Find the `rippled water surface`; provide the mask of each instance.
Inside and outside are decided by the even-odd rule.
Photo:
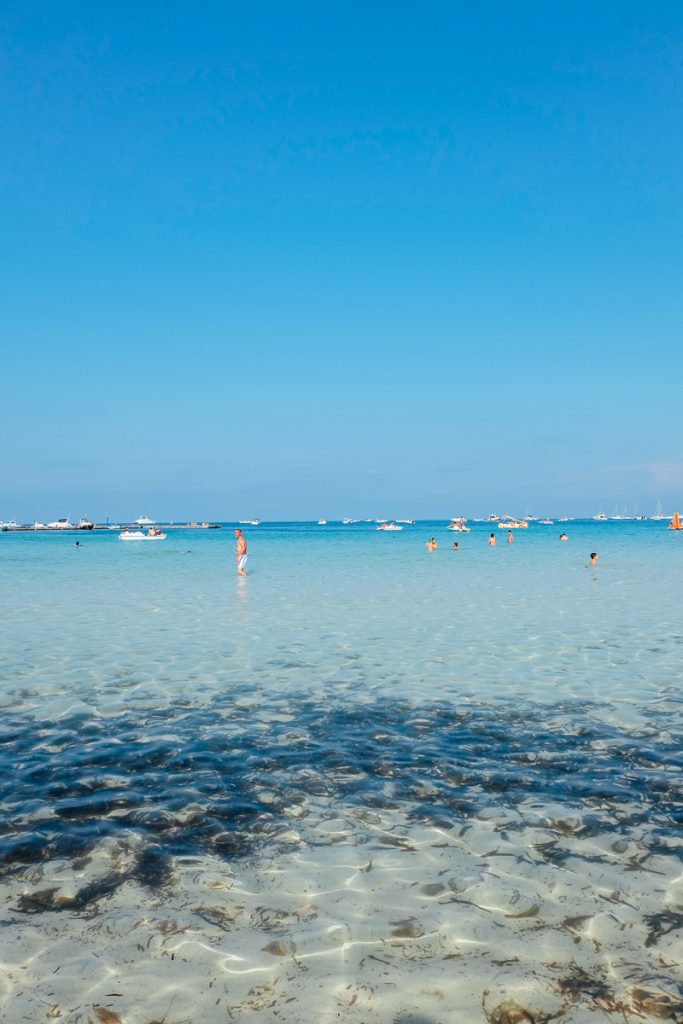
[[[499,530],[495,550],[487,546],[488,523],[455,539],[439,524],[419,524],[388,536],[363,523],[352,527],[287,524],[247,528],[249,578],[235,578],[232,530],[172,531],[163,543],[124,544],[115,533],[72,535],[0,534],[0,771],[3,943],[0,1004],[7,1020],[125,1021],[348,1020],[434,1024],[456,1018],[502,1024],[518,1020],[681,1019],[683,758],[683,539],[659,523],[570,523],[518,531],[511,546]],[[423,547],[431,534],[440,542],[434,554]],[[586,567],[590,550],[600,553],[596,569]]]

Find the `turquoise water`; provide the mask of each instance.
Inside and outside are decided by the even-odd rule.
[[[489,524],[475,524],[470,535],[453,535],[440,523],[418,523],[397,534],[378,533],[373,525],[264,524],[245,529],[250,553],[247,579],[235,577],[232,529],[169,532],[166,542],[122,543],[115,532],[75,535],[0,534],[0,692],[1,846],[5,910],[38,973],[32,988],[14,961],[0,1003],[8,1020],[30,1019],[38,1002],[52,999],[40,980],[57,947],[42,948],[38,936],[56,918],[72,930],[66,962],[79,963],[85,913],[109,934],[130,935],[132,906],[172,907],[206,948],[218,949],[239,926],[220,924],[226,906],[197,906],[196,877],[248,874],[240,907],[253,895],[249,932],[240,932],[239,956],[263,929],[272,942],[254,948],[252,971],[273,971],[273,941],[290,950],[294,917],[266,929],[257,911],[276,871],[292,900],[310,899],[310,878],[324,875],[330,917],[325,934],[297,909],[297,944],[317,963],[340,928],[346,949],[362,943],[400,944],[437,934],[447,953],[422,953],[437,970],[460,933],[442,908],[456,900],[500,915],[499,931],[485,937],[490,963],[505,959],[508,940],[522,892],[543,909],[561,956],[559,912],[578,958],[568,907],[586,906],[585,956],[594,956],[604,894],[631,892],[633,946],[623,950],[602,935],[606,956],[581,968],[606,986],[614,1005],[643,1013],[625,980],[635,957],[642,957],[641,986],[651,982],[660,941],[680,943],[683,905],[680,868],[683,612],[683,538],[657,522],[597,523],[590,521],[532,527],[488,548]],[[349,903],[348,876],[361,870],[361,861],[376,865],[373,914]],[[126,1020],[144,1022],[164,1010],[149,1002],[147,978],[126,1007]],[[406,896],[406,850],[426,882],[414,907]],[[657,966],[659,999],[677,999],[677,971]],[[301,1020],[328,1019],[304,1009],[311,994],[300,977],[292,998]],[[84,987],[99,993],[126,958],[102,952],[108,973]],[[246,988],[230,1013],[252,1019],[254,998]],[[190,999],[196,979],[189,967],[176,997]],[[338,964],[316,987],[337,993]],[[492,979],[485,972],[471,1002],[480,1015],[482,992]],[[225,1019],[223,1011],[204,1009],[202,1020]],[[356,980],[361,967],[345,963],[343,974]],[[582,1020],[578,995],[567,1020]],[[440,547],[430,554],[423,545],[434,534]],[[510,843],[504,870],[496,849]],[[597,568],[586,566],[592,549],[600,554]],[[474,921],[468,943],[483,942]],[[541,974],[530,953],[524,971]],[[403,990],[399,964],[391,992]],[[530,857],[535,867],[528,880],[521,877]],[[36,933],[16,924],[29,916]],[[470,867],[455,870],[461,854]]]
[[[2,672],[4,697],[14,709],[52,702],[55,709],[82,701],[107,713],[131,702],[259,684],[267,694],[278,688],[332,693],[359,700],[384,693],[412,698],[554,700],[558,697],[643,703],[677,691],[680,675],[683,542],[662,523],[569,523],[570,541],[559,544],[560,524],[518,531],[511,546],[499,530],[496,549],[487,548],[488,525],[475,526],[469,535],[456,535],[461,551],[449,550],[454,537],[442,524],[418,524],[399,534],[380,534],[371,526],[262,525],[247,531],[250,546],[249,579],[239,581],[234,574],[232,530],[174,531],[158,543],[122,543],[114,533],[84,535],[77,550],[72,535],[0,534]],[[425,553],[423,541],[434,533],[441,544],[436,553]],[[589,551],[599,551],[598,568],[586,569]]]

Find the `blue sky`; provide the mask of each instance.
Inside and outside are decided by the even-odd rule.
[[[261,518],[478,514],[495,510],[563,514],[683,505],[682,369],[683,14],[678,3],[520,3],[231,4],[5,3],[0,19],[2,308],[0,517],[29,520],[60,515]]]

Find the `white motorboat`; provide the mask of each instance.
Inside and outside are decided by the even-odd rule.
[[[538,521],[542,525],[554,525],[554,521],[549,518],[546,518]]]
[[[257,526],[261,523],[259,519],[254,519],[250,520],[239,520],[240,525],[246,525]]]
[[[42,530],[46,530],[48,529],[47,525],[41,522],[37,521],[35,521],[33,527],[33,529],[37,531]]]
[[[511,530],[512,529],[524,529],[528,528],[528,522],[525,520],[517,520],[510,517],[509,518],[498,521],[498,528]]]
[[[604,513],[603,512],[599,512],[599,513],[591,517],[595,521],[606,521],[608,520],[608,516]]]
[[[397,519],[396,522],[401,524],[410,525],[414,525],[414,520],[410,519]]]
[[[166,534],[158,530],[148,530],[146,533],[141,530],[137,530],[125,529],[119,535],[119,539],[126,541],[153,540],[161,540],[166,539]]]
[[[321,520],[318,520],[317,525],[326,525],[327,523],[327,521],[323,519],[319,519]]]
[[[74,526],[70,522],[68,518],[62,518],[47,524],[49,529],[55,530],[59,529],[68,530],[74,529]]]
[[[460,532],[471,532],[471,529],[466,525],[466,521],[465,517],[457,517],[452,519],[448,527],[449,531]]]
[[[141,516],[134,521],[135,525],[140,526],[150,526],[155,524],[154,520],[146,516]]]
[[[355,521],[349,518],[345,518],[341,520],[343,525],[347,525],[351,524]]]
[[[390,531],[394,532],[401,531],[404,527],[393,522],[384,522],[377,526],[377,531]]]
[[[82,530],[91,530],[94,528],[94,524],[86,517],[81,517],[81,518],[76,528]]]
[[[0,524],[0,528],[5,532],[16,530],[20,527],[18,525],[15,520],[11,520]]]

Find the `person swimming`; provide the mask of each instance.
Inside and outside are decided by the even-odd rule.
[[[566,533],[562,533],[559,537],[559,540],[562,541],[566,541],[569,539],[567,534]]]
[[[507,543],[512,545],[514,538],[511,530],[508,530],[507,539]]]
[[[492,532],[489,537],[488,541],[488,545],[494,547],[496,546],[496,537],[494,533]]]
[[[433,537],[426,542],[426,549],[429,551],[433,551],[437,549],[437,543],[434,537]]]
[[[590,559],[589,565],[592,567],[596,566],[598,561],[598,555],[596,552],[592,552],[589,557]]]
[[[452,550],[459,550],[459,546],[458,542],[454,542],[452,546]]]

